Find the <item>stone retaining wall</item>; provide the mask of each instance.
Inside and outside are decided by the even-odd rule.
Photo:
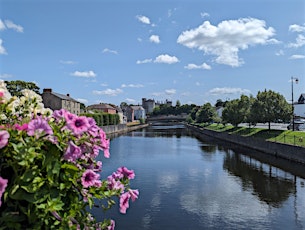
[[[101,127],[106,134],[110,134],[119,133],[129,132],[135,130],[143,128],[148,126],[148,124],[137,125],[133,126],[128,126],[125,124],[117,124],[119,125],[115,125],[103,126]]]
[[[292,161],[300,163],[305,164],[305,148],[286,144],[267,141],[252,137],[246,137],[242,136],[223,132],[219,132],[198,127],[187,124],[187,127],[193,131],[199,133],[203,135],[207,135],[218,139],[226,141],[243,146],[249,148],[257,150],[274,156],[283,158]]]

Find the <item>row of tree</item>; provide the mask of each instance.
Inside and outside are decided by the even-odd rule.
[[[222,115],[218,116],[216,112],[216,108],[209,103],[207,103],[200,107],[196,107],[190,112],[188,120],[189,122],[204,123],[216,122],[225,124],[229,123],[236,126],[241,123],[247,123],[255,125],[257,123],[268,123],[270,128],[270,122],[287,122],[290,120],[292,113],[292,108],[285,98],[280,94],[270,90],[269,91],[265,90],[266,91],[259,91],[256,97],[243,95],[238,99],[231,100],[226,102],[222,104],[223,108]],[[219,100],[217,105],[221,104]]]

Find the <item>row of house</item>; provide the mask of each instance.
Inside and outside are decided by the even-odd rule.
[[[66,94],[66,95],[54,92],[51,88],[43,89],[42,97],[43,101],[45,107],[54,110],[64,109],[78,115],[85,112],[91,112],[98,111],[111,114],[118,114],[120,118],[120,123],[123,124],[127,122],[131,122],[142,119],[146,119],[146,112],[144,108],[140,105],[136,106],[126,106],[125,108],[121,108],[117,106],[109,104],[103,103],[95,104],[87,106],[84,111],[81,109],[80,102],[70,97],[70,94]]]

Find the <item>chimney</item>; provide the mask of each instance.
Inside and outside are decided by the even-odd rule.
[[[68,92],[67,96],[70,97],[70,94]]]
[[[43,93],[52,93],[52,89],[50,88],[45,88],[44,90],[43,88]]]

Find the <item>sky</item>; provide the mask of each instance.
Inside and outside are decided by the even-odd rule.
[[[45,88],[51,88],[55,93],[68,94],[73,98],[87,105],[99,103],[108,103],[119,105],[122,101],[131,104],[141,104],[142,98],[163,102],[168,99],[175,105],[178,99],[181,104],[193,104],[202,105],[208,102],[214,105],[219,98],[224,101],[239,98],[242,94],[256,96],[259,91],[272,90],[281,94],[291,103],[293,90],[295,101],[305,90],[305,0],[138,0],[0,0],[0,79],[9,81],[18,80],[33,82],[39,86],[41,91]]]

